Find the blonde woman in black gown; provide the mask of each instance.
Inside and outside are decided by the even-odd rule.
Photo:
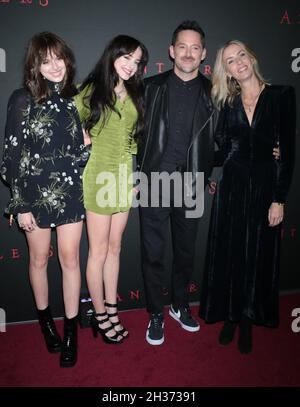
[[[216,136],[216,141],[224,160],[223,170],[218,182],[212,210],[207,252],[201,298],[200,316],[209,323],[220,321],[225,321],[219,337],[219,344],[226,345],[233,340],[236,327],[239,326],[239,334],[238,347],[241,353],[249,353],[252,349],[252,324],[274,327],[278,325],[279,259],[281,226],[284,215],[284,207],[292,176],[295,141],[295,120],[296,114],[294,89],[288,86],[268,85],[259,72],[257,59],[253,51],[240,41],[233,40],[225,44],[218,52],[214,69],[212,94],[215,104],[220,111],[220,116]],[[278,142],[280,147],[280,160],[273,158],[273,148]]]

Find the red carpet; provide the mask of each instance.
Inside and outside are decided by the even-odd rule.
[[[55,386],[138,387],[142,386],[149,387],[159,386],[174,387],[225,386],[300,386],[300,333],[293,333],[291,329],[292,318],[291,313],[294,308],[300,308],[300,294],[281,295],[280,304],[281,323],[279,329],[271,329],[260,327],[254,327],[254,350],[250,355],[240,355],[234,343],[226,347],[221,347],[216,343],[221,324],[206,325],[202,322],[200,332],[190,333],[183,330],[166,312],[165,331],[165,343],[161,346],[149,346],[145,340],[145,332],[148,320],[145,310],[122,312],[122,320],[130,332],[130,338],[119,346],[107,345],[100,339],[93,339],[90,329],[79,329],[79,359],[76,367],[63,369],[58,366],[59,354],[52,355],[47,352],[37,323],[8,326],[6,333],[0,333],[0,386]],[[62,321],[57,321],[58,329],[62,333]],[[192,307],[193,313],[197,315],[197,307]]]

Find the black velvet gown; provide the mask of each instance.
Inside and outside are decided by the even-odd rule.
[[[270,227],[268,223],[268,211],[272,202],[285,202],[292,175],[295,140],[295,121],[296,113],[294,88],[279,86],[266,86],[258,100],[251,125],[249,123],[240,96],[236,97],[231,108],[227,104],[221,112],[216,137],[216,141],[225,160],[222,173],[218,182],[212,208],[205,266],[201,295],[200,316],[210,323],[223,320],[239,321],[243,315],[249,318],[255,323],[270,326],[278,326],[279,257],[281,225]],[[275,161],[272,151],[278,141],[280,145],[280,161]]]

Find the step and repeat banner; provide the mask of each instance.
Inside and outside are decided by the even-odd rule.
[[[173,31],[182,20],[195,18],[203,28],[207,37],[207,57],[202,66],[202,72],[210,78],[216,51],[228,39],[239,39],[247,43],[256,51],[264,75],[272,84],[290,84],[296,88],[297,100],[300,107],[300,2],[296,0],[251,0],[211,0],[150,0],[0,0],[0,149],[2,154],[7,102],[12,91],[22,85],[23,61],[26,44],[34,34],[45,30],[54,32],[66,40],[75,53],[77,64],[77,80],[78,84],[89,73],[109,40],[117,34],[126,34],[139,38],[148,48],[150,55],[147,71],[147,76],[162,72],[173,67],[168,55],[168,49]],[[25,321],[36,319],[35,307],[28,277],[28,257],[25,237],[15,224],[9,228],[8,220],[2,214],[10,195],[6,186],[0,181],[0,308],[6,315],[7,322]],[[145,301],[141,271],[138,209],[132,209],[123,240],[118,298],[121,309],[143,308]],[[281,291],[300,290],[299,255],[299,182],[300,176],[299,137],[297,137],[295,170],[286,211],[286,217],[282,233]],[[194,274],[190,289],[190,301],[198,301],[201,284],[210,210],[214,188],[214,184],[206,191],[204,216],[200,220]],[[50,301],[55,316],[63,316],[63,307],[61,285],[61,272],[58,264],[55,233],[53,233],[49,261],[49,279]],[[85,270],[88,248],[86,233],[84,228],[81,245],[82,305],[89,307],[88,294],[85,281]],[[170,273],[165,276],[166,305],[170,299],[168,291]],[[171,266],[171,246],[166,253],[166,263]],[[212,177],[215,181],[219,170],[215,169]],[[298,128],[300,120],[298,107]]]

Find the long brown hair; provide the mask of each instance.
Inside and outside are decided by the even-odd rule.
[[[46,59],[48,51],[63,59],[66,66],[66,73],[61,86],[61,95],[65,98],[71,97],[76,94],[76,88],[73,83],[75,74],[75,59],[72,51],[65,41],[56,35],[50,32],[42,32],[37,34],[30,40],[25,57],[24,72],[24,85],[30,92],[37,102],[41,102],[45,98],[51,96],[51,90],[41,74],[40,69],[42,62]]]

